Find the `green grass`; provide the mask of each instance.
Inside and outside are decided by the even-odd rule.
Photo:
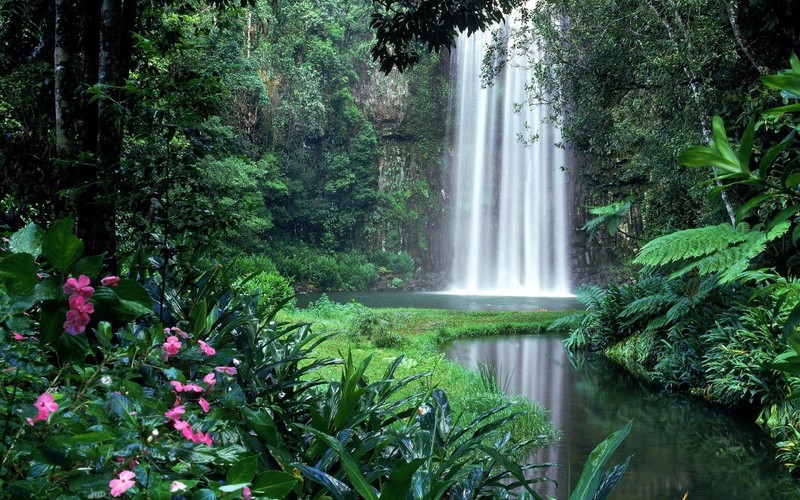
[[[517,334],[541,334],[550,322],[568,313],[562,312],[540,312],[532,313],[487,311],[473,312],[426,309],[369,309],[357,304],[338,305],[323,299],[313,308],[282,312],[279,320],[293,322],[309,322],[316,333],[338,333],[314,350],[318,357],[342,357],[351,352],[356,363],[370,355],[373,358],[366,375],[371,380],[379,377],[389,363],[401,355],[405,356],[397,374],[398,378],[422,372],[431,373],[406,389],[405,396],[419,389],[428,390],[438,387],[445,390],[456,415],[460,415],[459,423],[464,426],[482,413],[510,401],[517,403],[509,411],[517,411],[522,414],[512,422],[508,430],[515,442],[533,440],[531,448],[551,443],[557,439],[558,431],[552,425],[545,409],[537,402],[528,401],[525,397],[516,395],[507,396],[500,391],[497,384],[487,380],[477,371],[468,369],[446,359],[441,351],[442,343],[459,338]],[[339,369],[331,366],[324,376],[339,377]]]

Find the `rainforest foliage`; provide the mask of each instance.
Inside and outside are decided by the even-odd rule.
[[[235,2],[171,1],[82,2],[77,8],[69,2],[9,1],[0,3],[0,117],[3,174],[0,178],[0,224],[11,229],[29,221],[47,224],[65,215],[75,214],[78,232],[93,253],[106,252],[117,261],[143,260],[148,253],[214,254],[271,256],[281,274],[327,289],[372,287],[382,273],[407,282],[406,269],[385,266],[398,258],[416,260],[410,278],[426,260],[429,219],[443,214],[440,189],[448,83],[439,55],[420,57],[416,71],[385,77],[370,57],[375,35],[369,22],[377,7],[361,1],[323,1]],[[329,278],[325,284],[286,261],[297,249],[318,261],[358,261],[363,271],[353,280]]]
[[[756,112],[743,120],[746,124],[740,136],[731,138],[720,115],[712,118],[709,144],[689,148],[679,156],[685,168],[713,168],[714,177],[708,184],[712,194],[737,193],[733,222],[691,228],[663,235],[644,244],[633,263],[643,267],[635,283],[584,290],[582,297],[588,310],[567,341],[569,347],[599,350],[633,372],[673,390],[688,391],[709,401],[743,410],[751,416],[774,437],[779,458],[795,473],[800,449],[797,394],[800,389],[800,297],[798,283],[796,244],[800,241],[798,184],[800,167],[800,60],[792,53],[788,69],[760,78],[767,91],[780,95],[781,105]]]
[[[790,19],[798,14],[798,3],[767,0],[751,1],[721,1],[605,0],[572,1],[548,0],[522,12],[521,29],[497,33],[497,40],[513,39],[509,50],[499,43],[485,63],[487,78],[493,77],[505,64],[532,64],[534,77],[528,89],[531,102],[548,101],[564,129],[564,137],[577,158],[571,170],[578,184],[577,204],[603,206],[636,197],[623,219],[622,231],[613,238],[600,236],[602,246],[616,248],[624,261],[640,245],[639,241],[679,229],[731,220],[732,211],[744,201],[736,189],[725,190],[725,198],[708,196],[703,183],[712,178],[710,169],[687,170],[679,166],[678,156],[690,146],[707,142],[712,132],[710,117],[717,113],[730,117],[729,130],[743,130],[751,113],[780,104],[780,96],[759,85],[758,78],[784,68],[792,50],[798,50],[799,26]],[[582,226],[591,215],[581,210],[574,225]],[[528,50],[532,43],[539,43],[539,51]],[[528,139],[535,138],[535,126]]]

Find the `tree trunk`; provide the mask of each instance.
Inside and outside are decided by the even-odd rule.
[[[663,11],[658,9],[655,0],[646,0],[649,6],[666,30],[675,51],[683,58],[684,62],[682,69],[690,83],[693,99],[698,107],[702,109],[702,100],[698,83],[699,79],[694,67],[691,54],[686,50],[690,45],[690,30],[681,17],[674,2],[670,1],[673,10],[671,16],[666,11],[667,7],[663,5]],[[725,189],[721,189],[720,192],[723,203],[732,225],[736,225],[735,211]],[[700,123],[704,138],[707,143],[711,140],[711,129],[708,123],[708,118],[705,114],[700,117]],[[680,30],[683,34],[683,39],[679,40],[675,30]],[[717,167],[712,167],[713,176],[717,177]],[[670,22],[671,17],[677,26],[673,26]],[[721,182],[717,179],[716,184],[721,187]],[[680,40],[684,42],[681,46]]]
[[[84,40],[86,52],[86,62],[84,68],[85,82],[87,87],[98,83],[103,96],[91,104],[84,100],[84,130],[83,145],[91,160],[86,167],[85,187],[81,191],[78,204],[78,231],[85,243],[89,254],[107,253],[111,258],[111,266],[116,250],[116,233],[115,178],[119,172],[123,146],[123,119],[121,111],[124,101],[124,85],[131,65],[132,43],[131,33],[136,19],[137,0],[84,0]]]
[[[741,50],[754,67],[758,72],[760,76],[765,76],[767,72],[766,68],[757,61],[755,57],[749,49],[747,44],[742,35],[737,20],[736,13],[728,0],[720,0],[724,8],[735,39]]]
[[[78,105],[77,94],[80,80],[79,75],[79,61],[77,57],[80,27],[79,11],[68,0],[55,0],[55,40],[54,55],[55,117],[56,148],[59,161],[73,161],[77,158],[78,144]]]

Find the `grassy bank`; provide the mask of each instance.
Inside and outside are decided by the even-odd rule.
[[[372,362],[366,374],[371,380],[380,376],[391,362],[399,356],[405,356],[398,373],[399,377],[425,372],[430,373],[405,390],[409,394],[422,385],[424,389],[443,388],[447,393],[456,415],[461,415],[460,422],[466,424],[480,414],[510,401],[515,403],[509,411],[519,411],[522,415],[513,421],[509,430],[515,442],[533,439],[532,446],[541,446],[557,439],[557,431],[552,425],[545,409],[521,396],[504,395],[497,382],[486,375],[445,359],[441,345],[452,339],[496,335],[542,333],[549,323],[565,314],[560,312],[542,312],[532,313],[484,311],[474,312],[422,309],[369,309],[358,304],[335,304],[324,298],[308,308],[283,312],[279,320],[294,322],[310,322],[317,333],[337,333],[314,351],[318,357],[340,357],[350,352],[356,362],[372,355]],[[332,368],[330,374],[333,378],[338,372]]]

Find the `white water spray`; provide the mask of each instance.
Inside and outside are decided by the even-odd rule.
[[[492,39],[489,32],[476,32],[472,36],[460,35],[454,55],[453,99],[451,103],[451,114],[454,187],[454,225],[453,292],[467,294],[491,294],[537,296],[569,296],[569,250],[566,175],[562,170],[567,160],[565,150],[554,145],[561,142],[560,130],[546,119],[550,111],[547,105],[523,106],[515,113],[515,105],[526,103],[525,86],[531,77],[524,65],[510,62],[492,87],[481,88],[480,70],[487,43]],[[525,132],[526,122],[531,128],[530,133],[538,134],[538,140],[527,147],[518,140],[518,135]]]

